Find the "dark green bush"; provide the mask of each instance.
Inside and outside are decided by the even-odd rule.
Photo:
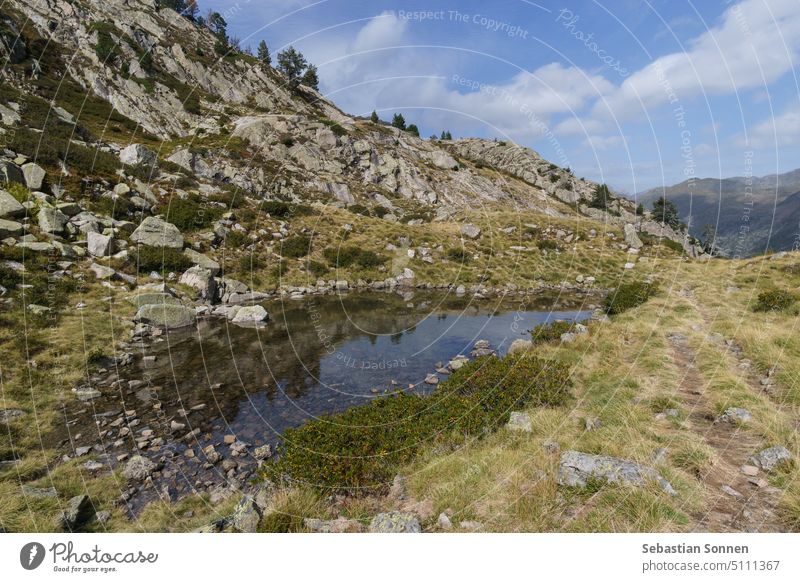
[[[561,250],[557,242],[553,240],[549,239],[541,239],[536,242],[538,248],[541,250]]]
[[[225,237],[225,246],[229,249],[238,248],[242,248],[250,245],[252,241],[249,239],[245,233],[238,231],[229,231]]]
[[[401,393],[374,400],[369,404],[352,408],[342,413],[318,418],[300,427],[286,430],[278,462],[265,468],[268,475],[275,478],[285,477],[317,487],[355,492],[383,488],[401,465],[411,460],[421,448],[430,445],[452,445],[462,443],[465,437],[477,437],[506,422],[511,412],[527,404],[560,405],[568,400],[570,393],[569,373],[565,366],[529,356],[512,356],[501,360],[493,357],[480,358],[462,367],[428,397]]]
[[[328,272],[328,267],[322,263],[314,260],[309,260],[306,264],[306,270],[311,274],[318,277],[322,276]]]
[[[769,312],[784,311],[793,305],[797,300],[797,296],[790,292],[782,290],[769,290],[764,291],[759,294],[756,302],[753,306],[753,311],[758,312]]]
[[[0,264],[0,286],[4,287],[11,290],[22,281],[22,277],[20,273],[10,267]]]
[[[361,204],[355,204],[347,207],[347,210],[352,213],[361,215],[366,216],[370,216],[370,209],[365,206]]]
[[[383,206],[377,206],[373,208],[373,215],[379,218],[382,218],[388,214],[392,212],[390,209]]]
[[[449,260],[463,264],[467,264],[471,262],[473,258],[471,254],[467,252],[464,248],[458,247],[448,249],[447,253],[447,257]]]
[[[92,202],[91,206],[93,211],[110,216],[118,220],[125,220],[134,212],[135,208],[129,200],[121,196],[114,198],[103,196]]]
[[[281,245],[281,253],[283,257],[294,258],[299,258],[308,255],[311,249],[311,237],[307,235],[296,235],[283,241]]]
[[[195,230],[207,227],[217,220],[221,214],[221,209],[204,204],[202,200],[192,197],[185,199],[173,197],[167,203],[162,205],[157,208],[156,213],[163,213],[165,216],[165,220],[173,224],[183,231],[188,230]]]
[[[572,332],[576,323],[569,321],[554,321],[536,325],[531,332],[532,341],[534,345],[559,340],[562,334]]]
[[[191,260],[183,254],[181,250],[167,247],[153,247],[141,245],[131,250],[130,255],[132,260],[137,267],[139,272],[145,274],[153,271],[161,273],[176,272],[182,272],[192,266]]]
[[[385,262],[386,258],[370,250],[364,250],[354,246],[344,246],[337,248],[327,248],[323,251],[323,255],[330,265],[341,268],[346,268],[355,264],[363,268],[371,268],[379,266]]]
[[[618,314],[630,309],[638,306],[644,303],[657,292],[657,288],[654,284],[643,282],[634,282],[621,284],[605,299],[605,309],[608,314]]]

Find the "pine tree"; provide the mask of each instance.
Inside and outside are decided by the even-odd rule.
[[[301,83],[317,91],[319,90],[319,81],[317,67],[313,64],[308,66],[303,75],[301,81]]]
[[[636,215],[643,216],[645,212],[645,210],[644,206],[640,203],[639,203],[636,208]]]
[[[603,210],[607,210],[610,197],[610,193],[606,184],[601,184],[596,187],[592,200],[588,203],[590,207]]]
[[[257,58],[263,63],[267,65],[271,65],[271,56],[269,50],[265,41],[261,40],[258,45],[257,50]]]
[[[393,117],[392,122],[392,126],[399,129],[404,130],[406,129],[406,123],[404,118],[402,114],[396,113]]]
[[[371,122],[376,124],[380,122],[380,119],[376,111],[374,109],[370,117]]]
[[[653,217],[657,220],[670,227],[677,230],[683,227],[677,208],[674,203],[662,196],[653,202]]]
[[[416,136],[417,138],[420,135],[418,127],[414,124],[410,124],[406,129],[406,131]]]
[[[290,47],[279,53],[277,58],[278,66],[278,70],[286,77],[288,85],[293,89],[297,88],[301,81],[302,76],[308,65],[307,61],[301,53],[297,51],[294,47]]]

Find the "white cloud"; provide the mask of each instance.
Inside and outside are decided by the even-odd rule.
[[[674,98],[686,99],[706,93],[713,95],[728,94],[769,84],[792,69],[800,48],[800,11],[796,0],[745,0],[725,11],[719,25],[710,29],[689,43],[687,51],[665,55],[632,75],[602,101],[596,104],[595,114],[609,113],[619,118],[626,118],[637,112],[664,104]]]
[[[748,147],[777,148],[800,143],[800,102],[795,102],[773,118],[766,119],[758,123],[751,129],[746,137],[742,133],[737,140],[741,145]]]

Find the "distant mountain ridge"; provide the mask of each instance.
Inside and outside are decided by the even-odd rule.
[[[717,234],[716,243],[724,255],[744,257],[756,255],[769,250],[789,250],[796,246],[800,235],[800,168],[789,172],[758,177],[741,176],[721,179],[707,178],[688,180],[672,186],[655,188],[639,193],[636,198],[648,209],[654,200],[662,196],[676,204],[683,221],[689,224],[689,232],[699,238],[703,237],[706,225],[714,225]]]

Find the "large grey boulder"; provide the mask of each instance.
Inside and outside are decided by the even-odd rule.
[[[26,186],[31,190],[41,190],[46,176],[45,170],[35,163],[31,162],[23,165],[22,170]]]
[[[25,209],[11,194],[4,190],[0,190],[0,218],[6,218],[23,216],[25,213]]]
[[[157,158],[156,154],[141,144],[132,144],[120,150],[119,158],[122,163],[126,165],[151,165],[155,162]]]
[[[134,317],[134,322],[144,323],[161,328],[174,329],[195,325],[196,321],[196,315],[195,310],[181,305],[165,304],[149,304],[141,306]]]
[[[369,528],[370,533],[421,533],[421,526],[416,515],[408,512],[394,512],[377,514],[371,521]]]
[[[133,480],[143,480],[156,470],[157,466],[154,462],[140,455],[135,455],[128,461],[122,471],[122,474],[125,478]]]
[[[631,247],[636,249],[640,249],[643,245],[643,243],[640,238],[639,238],[634,225],[630,223],[626,223],[624,227],[624,232],[625,242]]]
[[[200,298],[207,300],[211,300],[216,298],[216,281],[211,270],[198,266],[194,266],[183,273],[179,279],[179,283],[186,285],[198,291]]]
[[[0,219],[0,240],[10,237],[17,237],[22,235],[24,231],[24,228],[22,224],[17,222],[8,220]]]
[[[39,210],[37,218],[40,229],[44,232],[50,234],[59,234],[63,233],[70,218],[55,208],[48,208],[46,207]]]
[[[532,432],[532,420],[529,414],[521,412],[511,412],[507,426],[509,430],[524,432]]]
[[[253,306],[240,307],[232,321],[232,323],[239,324],[249,324],[260,323],[266,320],[268,316],[267,311],[260,305],[253,305]]]
[[[589,454],[571,450],[563,453],[560,460],[557,482],[561,485],[584,488],[592,480],[598,480],[613,484],[641,487],[650,482],[656,482],[662,490],[671,495],[677,494],[669,482],[665,479],[655,470],[632,461],[608,456]]]
[[[790,462],[792,458],[790,451],[786,447],[778,445],[768,448],[761,451],[750,458],[750,463],[760,468],[765,471],[769,472],[773,471],[781,466]]]
[[[215,277],[218,276],[221,271],[220,264],[209,257],[190,248],[184,249],[184,255],[195,265],[210,270]]]
[[[163,220],[153,217],[146,217],[135,231],[130,236],[131,241],[148,246],[159,247],[165,247],[181,249],[183,248],[184,241],[180,231],[176,226]]]
[[[87,249],[90,254],[95,257],[105,257],[111,255],[113,252],[114,242],[112,237],[95,232],[90,231],[87,235]]]

